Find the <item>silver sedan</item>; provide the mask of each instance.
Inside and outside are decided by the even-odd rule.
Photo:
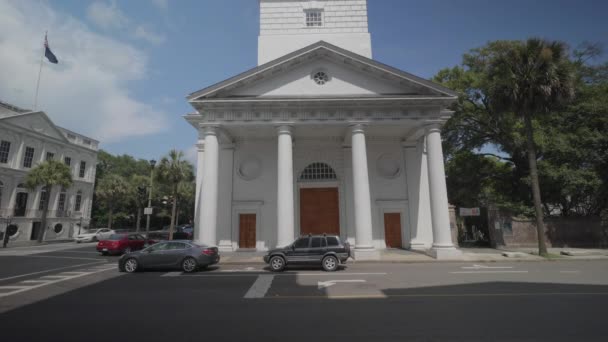
[[[193,272],[197,270],[219,262],[220,258],[217,247],[212,247],[200,244],[187,240],[176,240],[172,241],[162,241],[139,251],[134,252],[123,255],[119,261],[119,271],[131,273],[147,269],[180,269],[184,272]]]

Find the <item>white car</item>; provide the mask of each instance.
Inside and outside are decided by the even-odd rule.
[[[76,243],[87,242],[93,242],[101,240],[105,240],[109,238],[112,234],[115,234],[115,231],[107,228],[102,228],[93,231],[81,234],[78,235],[75,239]]]

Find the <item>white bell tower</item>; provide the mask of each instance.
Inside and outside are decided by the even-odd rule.
[[[368,29],[367,6],[367,0],[260,0],[260,30],[258,42],[258,65],[260,65],[322,40],[366,57],[372,58],[371,39]]]

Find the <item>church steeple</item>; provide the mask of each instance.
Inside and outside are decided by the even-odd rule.
[[[367,0],[260,0],[260,32],[258,42],[258,65],[262,64],[304,47],[322,40],[364,56],[372,58],[371,39],[368,29]]]

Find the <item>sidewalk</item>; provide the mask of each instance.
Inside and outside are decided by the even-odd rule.
[[[482,248],[461,248],[462,254],[459,258],[447,260],[437,260],[421,251],[417,251],[398,249],[390,249],[379,251],[379,258],[376,260],[370,260],[358,261],[354,259],[349,259],[348,263],[413,263],[436,262],[492,262],[505,261],[509,262],[526,261],[581,260],[594,260],[603,259],[608,260],[608,250],[604,249],[556,248],[550,248],[549,252],[552,257],[546,258],[531,254],[538,251],[533,248],[502,249]],[[262,258],[266,252],[240,252],[221,252],[221,264],[264,264]],[[573,255],[567,255],[559,254],[562,252],[574,252]]]
[[[40,244],[36,242],[32,243],[28,242],[16,243],[8,244],[7,248],[0,248],[0,256],[20,256],[57,251],[74,248],[82,246],[82,244],[78,244],[71,240],[64,240],[60,241],[59,240],[55,241],[47,241]]]

